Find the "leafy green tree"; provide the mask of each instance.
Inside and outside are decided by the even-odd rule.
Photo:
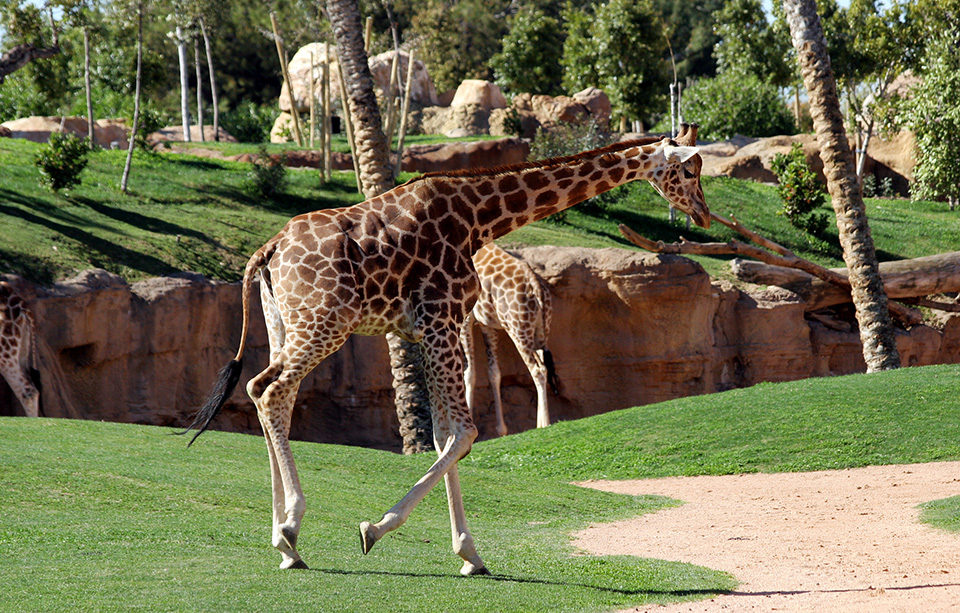
[[[917,165],[915,171],[915,181],[911,196],[916,199],[947,200],[952,211],[960,201],[960,141],[956,138],[960,131],[960,73],[960,36],[948,29],[928,45],[922,65],[923,82],[913,90],[912,97],[907,105],[906,119],[909,126],[916,134]]]
[[[714,15],[724,6],[724,0],[700,0],[693,5],[687,0],[654,0],[654,4],[662,17],[663,25],[667,31],[679,81],[683,81],[690,77],[715,76],[717,67],[713,49],[720,40],[719,34],[714,31]]]
[[[489,60],[494,71],[496,83],[505,91],[518,93],[525,92],[536,94],[558,95],[562,93],[562,81],[563,71],[559,60],[562,54],[564,34],[559,20],[535,6],[524,6],[508,22],[510,30],[502,41],[503,49]]]
[[[465,79],[482,79],[491,80],[493,76],[489,63],[490,58],[500,50],[500,41],[507,32],[505,21],[499,17],[508,3],[502,0],[427,0],[424,8],[412,19],[412,33],[418,39],[420,57],[430,68],[430,73],[438,92],[455,88]]]
[[[569,8],[564,13],[568,33],[561,62],[565,70],[563,84],[567,91],[577,91],[593,85],[603,89],[610,98],[615,114],[650,123],[655,113],[661,109],[670,78],[667,60],[667,43],[662,30],[660,17],[651,0],[610,0],[604,4],[596,6],[592,14],[580,9]]]
[[[762,80],[755,74],[738,70],[727,70],[712,78],[701,78],[684,91],[683,113],[685,117],[698,123],[701,137],[709,140],[729,138],[737,134],[760,137],[794,133],[794,121],[780,94],[779,88]]]
[[[716,15],[716,32],[720,39],[715,51],[718,72],[734,72],[755,74],[762,80],[780,87],[791,85],[797,80],[797,72],[792,57],[789,36],[776,21],[770,23],[759,0],[728,0]]]

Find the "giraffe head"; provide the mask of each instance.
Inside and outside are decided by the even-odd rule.
[[[711,218],[704,197],[700,181],[700,174],[702,167],[702,159],[698,153],[699,149],[693,146],[679,144],[673,139],[663,138],[657,144],[655,156],[659,158],[659,171],[650,182],[665,199],[675,208],[689,215],[696,224],[709,229]]]

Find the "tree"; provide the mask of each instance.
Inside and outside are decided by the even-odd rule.
[[[420,57],[430,68],[432,78],[438,91],[445,91],[455,88],[465,79],[492,79],[492,73],[488,61],[500,48],[500,41],[507,32],[505,21],[497,16],[502,14],[508,3],[503,0],[428,0],[422,10],[413,18],[412,29],[418,43]]]
[[[922,81],[912,92],[912,96],[906,104],[906,122],[916,135],[917,162],[912,197],[916,199],[947,199],[951,211],[960,203],[960,144],[956,136],[960,133],[960,37],[956,31],[945,30],[928,45],[922,65]]]
[[[129,137],[128,150],[120,185],[121,192],[126,193],[132,162],[133,152],[136,145],[137,136],[139,129],[142,73],[143,39],[143,15],[144,9],[143,0],[137,0],[136,7],[137,35],[137,62],[133,120]]]
[[[356,0],[327,0],[326,11],[331,23],[336,43],[340,66],[347,84],[346,102],[352,118],[363,193],[369,199],[393,188],[393,176],[387,139],[384,134],[362,35],[362,26]],[[394,378],[395,402],[401,425],[404,453],[411,453],[432,448],[432,433],[430,405],[419,346],[403,339],[395,334],[388,334],[387,338]]]
[[[698,123],[701,137],[710,140],[723,140],[738,134],[755,137],[764,137],[794,133],[794,120],[784,103],[779,88],[762,80],[754,73],[732,69],[721,72],[715,78],[700,78],[685,90],[683,102],[684,116],[694,120]]]
[[[776,26],[776,22],[770,23],[759,0],[728,0],[717,14],[715,30],[720,39],[714,52],[719,73],[732,72],[757,75],[760,79],[777,87],[786,87],[796,82],[796,69],[791,56],[789,38]]]
[[[525,92],[555,96],[563,93],[561,88],[563,71],[558,58],[562,55],[564,35],[559,20],[535,6],[524,6],[508,21],[510,29],[502,41],[503,49],[489,60],[494,71],[496,83],[505,91],[518,93]]]
[[[679,81],[684,81],[689,77],[709,77],[715,75],[717,68],[714,49],[721,37],[714,30],[714,17],[724,4],[724,0],[701,0],[692,4],[687,0],[653,0],[657,10],[661,15],[668,34]]]
[[[662,108],[668,82],[667,47],[659,15],[650,0],[610,0],[596,8],[592,16],[581,9],[567,9],[564,14],[568,29],[561,64],[565,69],[563,84],[568,91],[578,91],[591,85],[605,90],[616,114],[650,123],[655,113]]]
[[[39,8],[31,5],[21,6],[18,1],[0,5],[3,10],[9,36],[19,42],[0,56],[0,85],[4,82],[6,77],[34,60],[50,58],[60,54],[59,33],[57,25],[53,20],[52,11],[49,13],[51,45],[46,42],[47,34],[42,24],[42,15]]]
[[[840,105],[825,38],[814,0],[783,0],[783,6],[809,98],[811,111],[837,222],[843,254],[852,288],[851,293],[860,330],[864,358],[869,372],[898,368],[900,363],[887,301],[857,179],[853,160],[846,137]]]

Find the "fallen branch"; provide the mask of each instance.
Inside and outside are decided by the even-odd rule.
[[[703,243],[691,242],[681,238],[679,243],[666,244],[661,241],[650,241],[623,224],[618,225],[621,234],[632,243],[644,249],[658,253],[714,255],[741,255],[754,258],[770,265],[768,268],[786,268],[797,269],[842,289],[845,293],[846,302],[850,300],[850,283],[846,276],[835,270],[828,269],[797,256],[788,249],[742,226],[736,219],[730,220],[716,213],[711,213],[712,219],[734,230],[764,248],[760,248],[738,241],[731,241],[724,243]],[[922,314],[918,311],[888,299],[889,310],[906,325],[915,325],[922,322]],[[768,281],[768,284],[780,284]]]

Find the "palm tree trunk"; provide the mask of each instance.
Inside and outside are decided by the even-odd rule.
[[[815,0],[782,0],[794,46],[797,50],[804,82],[808,92],[811,112],[838,227],[843,254],[848,270],[867,370],[871,372],[899,368],[900,360],[895,341],[893,325],[889,314],[887,297],[884,290],[853,160],[846,135],[834,77]]]
[[[359,163],[362,190],[367,199],[385,192],[394,186],[388,143],[383,131],[362,34],[363,30],[357,0],[327,0],[326,7],[336,41],[341,72],[347,84],[344,101],[353,119],[357,159]],[[388,334],[387,338],[395,391],[395,404],[400,422],[400,432],[403,439],[403,452],[409,454],[434,449],[430,405],[419,345],[404,340],[394,334]]]

